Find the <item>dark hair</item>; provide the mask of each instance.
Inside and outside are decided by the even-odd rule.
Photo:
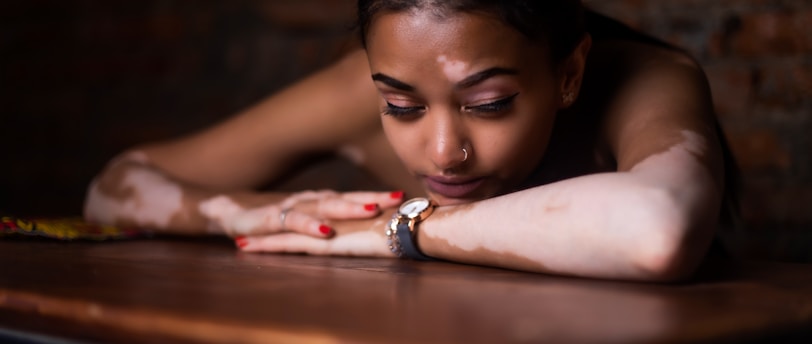
[[[580,0],[528,0],[524,1],[486,0],[359,0],[357,11],[358,20],[357,25],[361,38],[362,45],[366,46],[366,37],[371,23],[375,16],[382,12],[400,12],[412,9],[429,9],[439,16],[454,12],[483,13],[491,15],[517,30],[531,40],[535,42],[545,43],[550,47],[553,61],[557,63],[566,58],[575,48],[585,33],[583,7]]]

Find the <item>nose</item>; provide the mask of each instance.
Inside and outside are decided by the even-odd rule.
[[[443,171],[455,168],[463,163],[467,157],[467,153],[463,150],[467,141],[467,131],[463,120],[456,114],[452,112],[446,112],[444,113],[436,113],[426,116],[432,120],[427,121],[428,129],[423,131],[428,136],[425,142],[427,142],[426,152],[436,168]]]

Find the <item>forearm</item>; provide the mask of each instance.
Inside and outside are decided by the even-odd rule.
[[[602,278],[657,280],[678,278],[700,259],[710,239],[715,216],[713,199],[697,202],[697,195],[675,193],[648,185],[628,173],[607,173],[576,178],[462,206],[441,208],[420,226],[418,245],[429,255],[456,261],[540,272]]]
[[[211,218],[201,213],[201,203],[217,198],[227,198],[234,207],[247,207],[276,201],[283,196],[274,194],[259,194],[246,191],[242,192],[225,192],[185,183],[167,175],[151,165],[143,154],[138,152],[130,152],[115,160],[91,182],[85,199],[84,216],[89,221],[113,225],[134,226],[165,232],[188,234],[221,233],[222,231]]]

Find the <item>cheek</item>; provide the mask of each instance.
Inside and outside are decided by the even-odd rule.
[[[546,149],[552,129],[554,114],[538,114],[523,120],[512,121],[499,126],[480,130],[476,151],[485,164],[495,171],[504,171],[498,174],[505,176],[517,174],[525,174],[538,164]]]
[[[400,160],[411,169],[414,163],[414,159],[419,155],[419,137],[417,134],[417,129],[413,126],[405,125],[396,121],[391,118],[384,117],[382,120],[382,126],[387,140]]]
[[[475,145],[475,151],[482,162],[497,170],[511,170],[516,168],[517,163],[520,163],[528,159],[528,148],[536,144],[527,141],[533,139],[524,132],[526,128],[506,128],[499,130],[495,130],[492,134],[484,135],[479,144]]]

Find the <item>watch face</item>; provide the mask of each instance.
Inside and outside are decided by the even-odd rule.
[[[404,215],[406,215],[411,218],[418,216],[419,214],[430,206],[429,200],[425,198],[416,198],[412,199],[401,205],[399,212]]]

